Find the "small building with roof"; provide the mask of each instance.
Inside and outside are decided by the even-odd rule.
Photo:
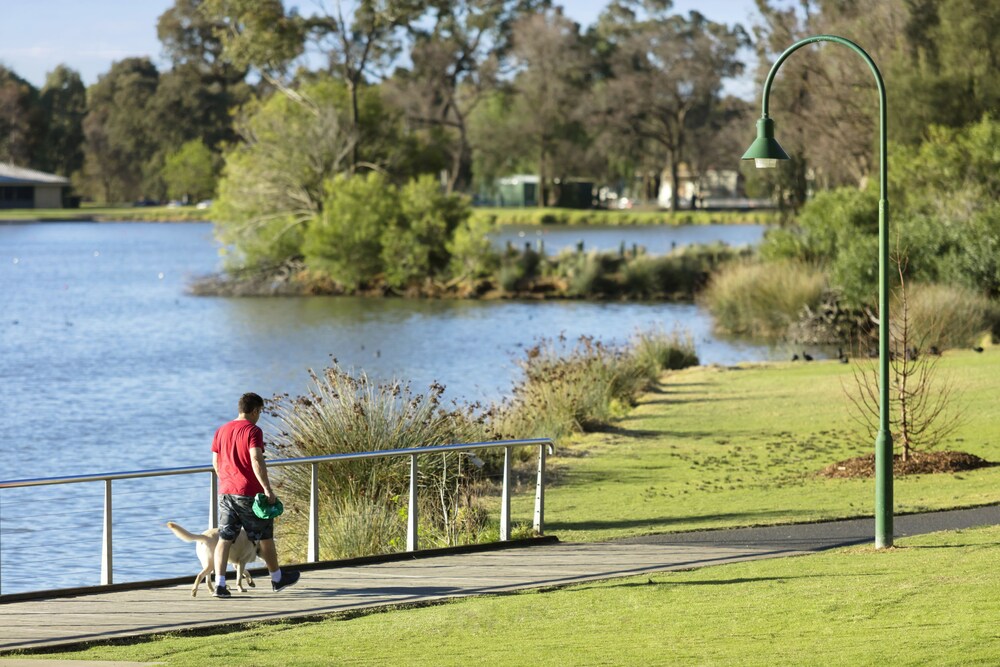
[[[0,162],[0,209],[41,209],[64,208],[70,191],[70,183],[69,179],[56,175],[17,166],[8,163]]]

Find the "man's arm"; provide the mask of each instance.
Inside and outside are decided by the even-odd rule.
[[[213,451],[212,454],[212,465],[217,477],[219,474],[218,453]]]
[[[252,467],[255,475],[262,487],[269,503],[274,504],[276,498],[270,486],[267,469],[264,457],[264,449],[253,446],[250,450]]]

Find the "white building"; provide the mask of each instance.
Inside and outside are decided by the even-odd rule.
[[[0,209],[12,209],[33,208],[42,209],[63,208],[65,195],[69,192],[70,180],[59,176],[0,162]]]

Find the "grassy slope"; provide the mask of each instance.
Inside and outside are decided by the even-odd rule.
[[[265,625],[224,637],[170,637],[129,647],[103,647],[59,657],[163,661],[168,664],[201,665],[221,659],[228,665],[422,664],[832,664],[996,664],[1000,659],[1000,639],[994,627],[1000,604],[990,592],[1000,586],[1000,570],[994,568],[1000,544],[1000,527],[900,540],[900,548],[878,553],[865,548],[576,586],[562,590],[468,600],[319,623]],[[548,529],[565,540],[590,540],[668,530],[872,515],[873,482],[817,479],[811,473],[830,462],[872,449],[866,438],[851,438],[841,382],[851,380],[850,367],[831,362],[763,365],[734,369],[696,368],[672,374],[622,422],[617,433],[591,434],[552,461],[561,469],[560,483],[547,494]],[[959,352],[946,355],[939,368],[953,375],[962,390],[967,422],[950,447],[1000,461],[999,350]],[[995,502],[1000,492],[1000,467],[975,472],[896,479],[896,510],[909,511]],[[519,513],[530,518],[529,501],[519,498]]]
[[[874,480],[835,480],[818,477],[813,473],[832,462],[873,451],[873,442],[856,432],[841,385],[852,382],[852,366],[831,361],[766,364],[728,369],[702,366],[669,375],[658,391],[645,397],[637,408],[621,422],[619,432],[587,435],[564,456],[551,459],[565,470],[563,483],[552,488],[546,498],[547,529],[565,540],[598,540],[654,532],[806,521],[873,514]],[[942,447],[970,452],[992,461],[1000,461],[1000,402],[995,398],[1000,381],[1000,349],[979,354],[964,351],[945,354],[938,371],[955,378],[966,420],[958,433]],[[1000,494],[1000,467],[952,475],[927,475],[896,479],[895,506],[898,513],[996,502]],[[527,499],[519,498],[516,517],[530,516]]]

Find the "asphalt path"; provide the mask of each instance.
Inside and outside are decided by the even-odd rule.
[[[871,518],[784,525],[658,534],[622,539],[621,543],[680,545],[695,545],[770,550],[782,550],[806,552],[873,543],[875,534],[875,519]],[[967,509],[953,510],[894,516],[894,539],[940,531],[964,529],[980,526],[1000,524],[1000,504]]]

